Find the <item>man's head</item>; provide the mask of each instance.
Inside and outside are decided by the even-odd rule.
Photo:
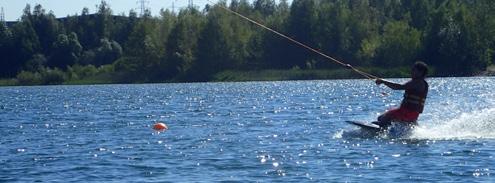
[[[422,78],[426,77],[426,76],[428,72],[428,68],[427,64],[421,61],[419,61],[415,63],[412,68],[412,78]]]

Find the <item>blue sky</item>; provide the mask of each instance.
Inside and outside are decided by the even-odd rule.
[[[85,7],[89,8],[90,12],[92,13],[96,12],[96,5],[100,4],[101,0],[0,0],[0,7],[3,7],[6,21],[13,21],[18,20],[21,16],[26,4],[30,4],[32,8],[37,4],[41,4],[43,8],[47,10],[47,11],[52,10],[57,17],[64,17],[68,15],[81,14],[82,9]],[[114,14],[120,14],[124,12],[126,16],[131,9],[135,9],[139,14],[137,0],[106,0]],[[184,7],[188,5],[188,0],[147,0],[148,6],[151,10],[152,14],[156,16],[161,8],[172,8],[172,4],[174,3],[176,8]],[[202,9],[208,2],[207,0],[193,0],[194,4]],[[216,2],[219,0],[210,0]]]

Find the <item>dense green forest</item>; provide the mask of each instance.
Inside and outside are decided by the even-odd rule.
[[[266,73],[275,74],[282,70],[294,72],[315,71],[319,73],[329,71],[341,72],[342,67],[230,13],[219,7],[225,6],[349,64],[385,77],[393,70],[406,70],[415,61],[422,60],[432,66],[435,76],[468,76],[478,74],[495,62],[495,1],[489,0],[294,0],[289,4],[284,0],[231,0],[228,4],[225,0],[203,8],[193,7],[184,8],[177,12],[162,10],[159,17],[153,17],[149,11],[139,17],[133,10],[126,15],[115,16],[107,3],[103,0],[98,7],[98,12],[91,15],[86,7],[80,14],[58,19],[40,5],[26,6],[22,16],[18,22],[0,25],[0,77],[4,82],[14,84],[109,83],[172,82],[209,81],[223,77],[227,79],[237,74],[254,75]],[[304,74],[292,79],[304,79]],[[339,75],[326,73],[329,78]]]

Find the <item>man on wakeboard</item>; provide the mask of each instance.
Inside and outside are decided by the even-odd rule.
[[[385,128],[391,125],[391,122],[401,122],[405,123],[409,125],[417,125],[417,121],[419,114],[423,112],[425,102],[428,92],[428,84],[425,80],[428,70],[427,65],[423,62],[416,62],[413,66],[411,72],[411,80],[404,84],[400,84],[392,82],[378,78],[375,82],[378,85],[383,84],[388,87],[394,90],[405,90],[404,97],[400,106],[400,107],[393,109],[389,110],[383,114],[378,117],[378,121],[372,123],[379,125],[381,128]]]

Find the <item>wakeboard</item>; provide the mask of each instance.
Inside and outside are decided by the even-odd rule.
[[[392,122],[392,123],[389,127],[383,128],[375,124],[366,122],[356,121],[344,121],[348,123],[359,127],[359,136],[368,138],[369,137],[374,137],[382,135],[384,135],[388,138],[406,138],[412,135],[415,126],[412,126],[408,124],[402,123],[396,123]]]
[[[357,121],[344,121],[350,124],[354,125],[366,130],[376,131],[380,131],[381,130],[380,126],[379,126],[375,124],[365,122]]]

